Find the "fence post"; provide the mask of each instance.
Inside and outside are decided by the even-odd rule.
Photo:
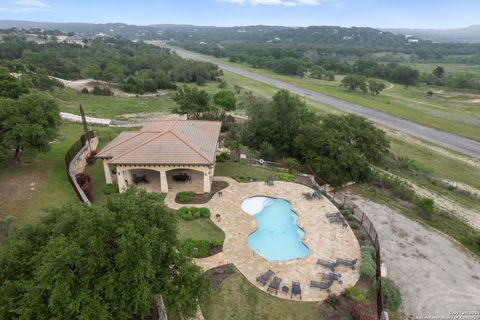
[[[352,213],[354,216],[355,212],[355,205],[353,202],[352,209]]]

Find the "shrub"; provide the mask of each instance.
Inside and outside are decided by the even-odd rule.
[[[398,310],[401,304],[401,296],[400,291],[398,287],[392,280],[388,278],[382,277],[382,292],[384,307],[389,310],[394,311]]]
[[[183,207],[178,210],[178,214],[181,219],[188,221],[201,218],[209,218],[210,216],[210,210],[207,208],[186,207],[185,207]]]
[[[103,193],[107,195],[109,195],[113,194],[118,193],[118,187],[116,185],[112,184],[106,184],[103,189]]]
[[[346,220],[351,221],[353,220],[353,215],[352,211],[347,209],[342,211],[342,215],[344,216]]]
[[[288,182],[290,182],[294,181],[294,176],[288,173],[282,173],[280,172],[276,174],[276,180]]]
[[[350,226],[352,230],[358,230],[359,228],[360,227],[356,224],[354,223],[353,222]]]
[[[81,90],[81,93],[85,94],[89,94],[89,90],[85,87]]]
[[[398,178],[388,176],[384,174],[378,173],[372,173],[372,183],[378,187],[387,189],[391,191],[395,196],[403,200],[410,201],[415,199],[415,192],[412,187],[411,187],[403,181]]]
[[[335,310],[336,309],[339,307],[340,303],[340,302],[336,296],[337,295],[331,294],[330,293],[325,301],[328,306]]]
[[[298,172],[300,168],[300,164],[297,159],[293,158],[285,158],[284,160],[283,158],[282,165],[283,167],[287,168],[289,173],[293,173]]]
[[[91,92],[91,94],[95,95],[108,96],[112,96],[113,94],[113,93],[110,89],[106,88],[101,88],[95,85]]]
[[[219,245],[219,243],[213,241],[201,240],[187,239],[181,243],[179,247],[179,251],[184,255],[195,258],[200,258],[207,257],[209,249],[215,246]]]
[[[416,207],[418,211],[422,214],[429,216],[434,212],[435,206],[433,199],[426,197],[419,197],[416,201]]]
[[[361,253],[368,253],[374,261],[376,258],[376,250],[374,246],[370,245],[363,245],[365,246],[361,246]]]
[[[376,266],[375,259],[376,251],[374,247],[370,245],[366,245],[361,247],[361,258],[360,273],[363,278],[367,280],[371,280],[375,277],[376,273]]]
[[[361,289],[354,287],[349,288],[345,289],[344,294],[346,298],[356,302],[363,303],[367,300],[366,299],[364,295],[360,290]]]
[[[194,192],[190,191],[186,192],[179,192],[176,197],[176,200],[181,203],[186,203],[190,201],[193,197],[194,196]]]
[[[365,263],[362,261],[360,268],[360,276],[367,280],[371,280],[375,278],[376,272],[375,267],[372,267],[371,264],[367,263]]]
[[[223,153],[222,153],[216,156],[216,161],[219,162],[225,162],[229,160],[230,160],[230,154],[225,152]]]
[[[88,184],[91,180],[88,174],[84,173],[79,173],[75,175],[76,179],[76,180],[79,185],[82,186],[86,183],[88,182]]]

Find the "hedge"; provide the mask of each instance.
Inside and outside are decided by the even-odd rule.
[[[209,218],[210,216],[210,210],[207,208],[187,207],[183,207],[178,210],[179,217],[184,220],[189,221],[196,219],[203,218]]]

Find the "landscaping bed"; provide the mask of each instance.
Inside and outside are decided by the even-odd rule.
[[[203,193],[185,192],[181,192],[177,194],[175,198],[175,202],[181,204],[204,204],[208,202],[214,195],[216,193],[228,187],[230,185],[224,181],[213,181],[210,193]]]

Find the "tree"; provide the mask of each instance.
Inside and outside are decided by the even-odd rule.
[[[377,95],[385,89],[386,87],[385,83],[382,81],[381,81],[374,79],[369,79],[368,82],[368,87],[372,95]]]
[[[326,72],[326,71],[322,66],[314,65],[310,70],[310,76],[313,78],[318,79],[322,79]]]
[[[15,159],[21,162],[21,154],[23,150],[30,149],[41,152],[45,152],[49,150],[49,143],[56,137],[60,120],[59,114],[60,110],[56,102],[42,94],[38,93],[33,93],[21,96],[18,100],[6,99],[0,99],[0,151],[5,158],[5,152],[12,147],[15,148]]]
[[[278,153],[291,154],[294,152],[293,143],[294,138],[305,124],[314,121],[315,116],[307,107],[305,103],[299,97],[292,95],[286,90],[281,90],[275,94],[271,102],[263,99],[256,99],[252,98],[247,110],[249,120],[245,131],[246,135],[245,138],[248,144],[258,149],[263,142],[267,142],[271,144]]]
[[[236,100],[234,92],[230,90],[222,90],[218,92],[213,96],[213,101],[215,105],[220,107],[223,111],[234,111],[236,108]]]
[[[333,186],[337,187],[351,181],[364,181],[370,176],[370,163],[380,163],[389,151],[389,143],[385,133],[363,117],[352,115],[341,116],[337,115],[329,115],[323,117],[319,123],[312,123],[304,127],[300,134],[295,139],[295,150],[302,160],[313,168],[317,174]]]
[[[102,72],[102,76],[103,80],[111,82],[121,82],[121,81],[124,77],[124,73],[121,67],[113,63],[107,63],[103,71]]]
[[[324,79],[330,81],[334,81],[335,79],[335,72],[333,71],[327,71],[325,74]]]
[[[151,312],[156,294],[162,294],[168,310],[188,318],[194,315],[199,301],[209,295],[209,283],[202,271],[176,249],[179,245],[176,229],[176,219],[173,213],[165,207],[157,195],[146,193],[142,191],[129,190],[125,193],[110,196],[106,205],[90,207],[74,203],[51,211],[38,223],[21,227],[10,234],[0,249],[0,319],[143,319]]]
[[[433,70],[432,74],[436,77],[440,79],[444,77],[445,73],[445,71],[443,67],[439,66],[438,66]]]
[[[20,96],[29,92],[29,86],[27,82],[23,80],[14,77],[10,73],[7,68],[0,67],[0,98],[5,98],[16,99]]]
[[[199,119],[206,113],[210,111],[210,102],[211,98],[209,94],[204,90],[200,90],[195,87],[190,87],[186,85],[177,88],[175,95],[173,96],[173,100],[177,103],[178,107],[174,111],[175,113],[183,115],[187,115],[188,118],[192,118]]]
[[[348,75],[343,78],[341,82],[341,85],[351,91],[355,91],[358,89],[365,93],[368,91],[367,86],[367,80],[365,76],[357,75]]]

